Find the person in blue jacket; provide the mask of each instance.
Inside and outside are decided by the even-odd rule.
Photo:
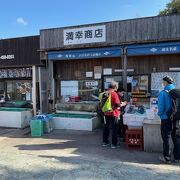
[[[174,84],[173,83],[173,79],[169,76],[165,76],[162,81],[162,84],[164,88],[165,89],[161,91],[158,97],[158,115],[160,116],[161,122],[161,134],[163,142],[163,157],[160,157],[160,160],[164,162],[171,162],[170,147],[170,139],[172,131],[172,122],[168,116],[167,113],[170,109],[171,107],[171,100],[169,96],[168,91],[169,91],[175,88]]]

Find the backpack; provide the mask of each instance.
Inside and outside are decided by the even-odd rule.
[[[100,104],[101,110],[103,113],[108,112],[113,112],[113,110],[111,100],[111,93],[108,91],[106,91],[100,94]]]
[[[169,91],[165,91],[168,93],[171,100],[171,107],[169,111],[167,112],[167,116],[171,118],[170,119],[173,121],[177,121],[180,120],[180,89],[173,89]]]

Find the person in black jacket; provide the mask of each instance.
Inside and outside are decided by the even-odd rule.
[[[126,127],[123,122],[123,116],[125,112],[125,108],[127,104],[127,101],[125,99],[125,90],[121,87],[119,87],[117,91],[120,101],[121,100],[120,115],[118,122],[118,134],[120,139],[123,139],[124,142],[125,138],[125,133]]]

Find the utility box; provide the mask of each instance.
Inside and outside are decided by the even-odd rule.
[[[158,120],[151,120],[145,119],[143,123],[143,131],[144,147],[144,151],[151,152],[162,152],[163,150],[163,145],[161,135],[161,129],[160,131],[161,122]]]

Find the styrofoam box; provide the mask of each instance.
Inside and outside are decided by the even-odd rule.
[[[125,125],[126,124],[128,126],[143,126],[143,122],[146,117],[146,115],[131,114],[129,114],[125,113],[123,117],[123,121]]]

